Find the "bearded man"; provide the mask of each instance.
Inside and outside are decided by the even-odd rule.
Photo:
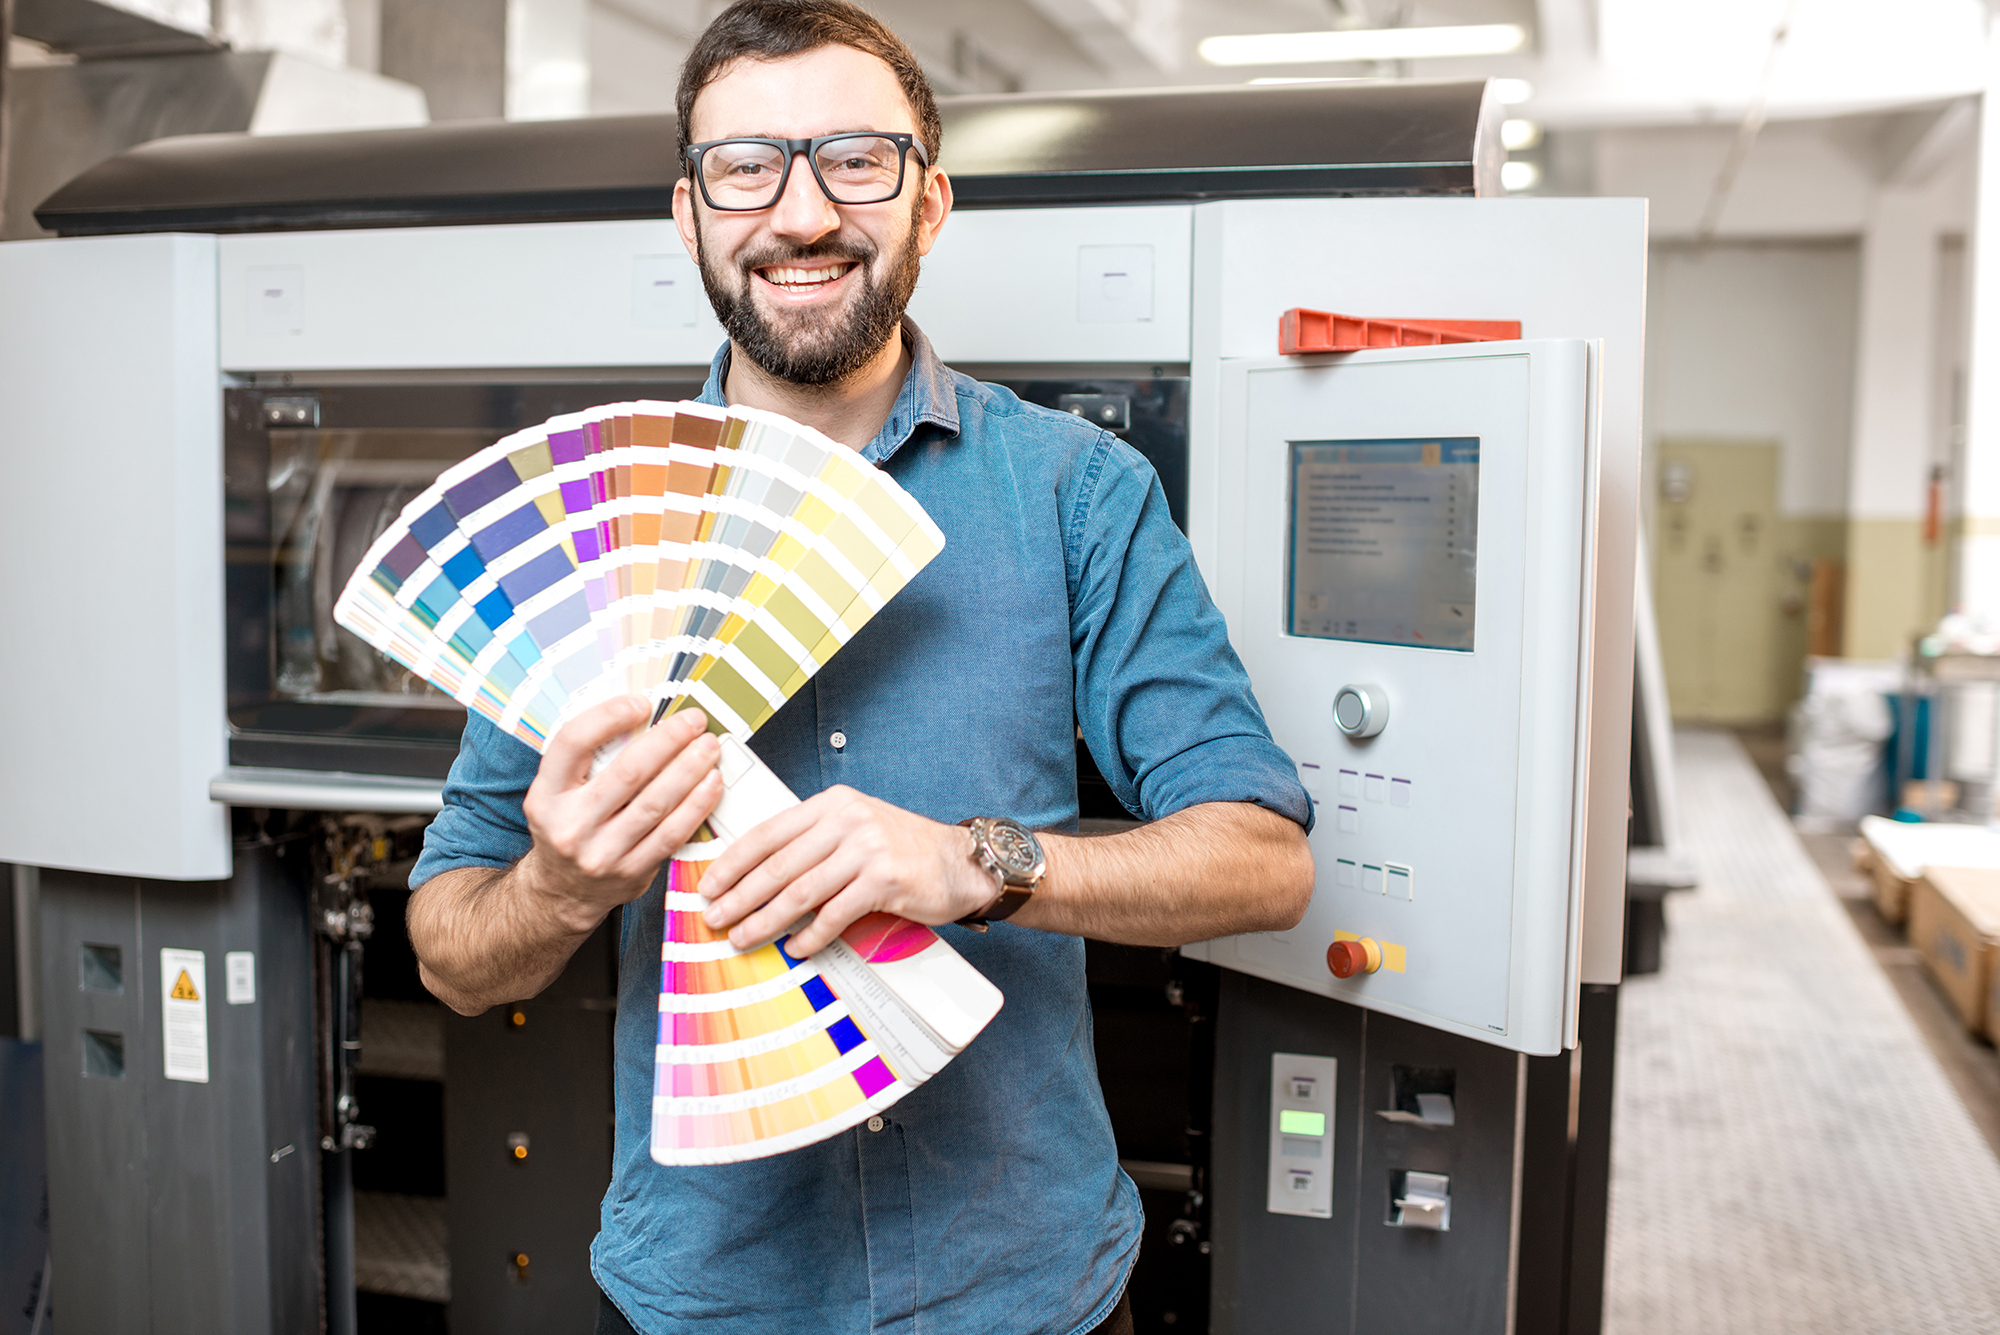
[[[947,535],[947,547],[754,737],[754,750],[806,801],[741,838],[706,873],[707,920],[742,948],[774,939],[808,911],[818,915],[787,947],[808,955],[866,913],[883,910],[934,926],[1007,996],[1001,1014],[954,1062],[886,1114],[820,1144],[747,1164],[667,1169],[648,1155],[665,858],[694,832],[717,800],[716,747],[697,712],[666,719],[590,778],[592,750],[645,718],[643,700],[611,701],[571,722],[541,756],[474,715],[416,872],[408,925],[427,987],[464,1015],[537,994],[611,911],[622,906],[615,1169],[592,1254],[603,1332],[1114,1332],[1131,1329],[1125,1291],[1142,1230],[1137,1190],[1121,1171],[1096,1074],[1081,937],[1158,946],[1294,925],[1311,897],[1310,802],[1268,729],[1150,466],[1112,435],[946,369],[903,309],[953,207],[932,91],[906,45],[845,0],[742,0],[716,18],[685,62],[677,95],[682,166],[674,217],[730,339],[715,358],[702,400],[773,409],[861,450],[920,501]],[[1113,792],[1150,823],[1120,835],[1078,838],[1074,737],[1080,732]],[[1006,863],[991,842],[1005,833],[1039,855]]]

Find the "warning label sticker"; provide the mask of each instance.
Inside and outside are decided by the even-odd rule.
[[[166,1079],[203,1083],[209,1081],[205,959],[203,951],[163,948],[160,953],[164,1065]]]

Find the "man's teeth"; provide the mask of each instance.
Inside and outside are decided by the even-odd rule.
[[[848,266],[843,265],[831,267],[812,269],[785,267],[768,268],[761,271],[766,279],[773,284],[784,286],[812,286],[832,281],[842,275]]]

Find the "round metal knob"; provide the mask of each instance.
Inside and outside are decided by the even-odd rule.
[[[1382,954],[1379,943],[1368,937],[1355,940],[1339,940],[1330,945],[1327,952],[1327,964],[1334,976],[1344,979],[1354,975],[1374,973],[1381,968]]]
[[[1349,684],[1337,690],[1333,705],[1334,720],[1339,730],[1350,737],[1363,738],[1378,735],[1387,724],[1389,713],[1388,697],[1382,687],[1372,684]]]

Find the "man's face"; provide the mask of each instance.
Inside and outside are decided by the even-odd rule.
[[[708,208],[684,177],[675,189],[675,216],[684,240],[701,268],[705,288],[729,336],[758,367],[781,380],[804,385],[834,385],[860,369],[894,336],[917,279],[920,256],[927,253],[949,207],[949,187],[940,173],[925,174],[914,152],[906,156],[902,194],[879,204],[835,205],[822,192],[805,159],[795,159],[782,197],[768,210],[728,213]],[[917,132],[916,117],[892,71],[880,59],[849,47],[831,46],[781,60],[739,60],[704,88],[695,104],[690,129],[693,142],[735,137],[804,138],[847,131]]]

